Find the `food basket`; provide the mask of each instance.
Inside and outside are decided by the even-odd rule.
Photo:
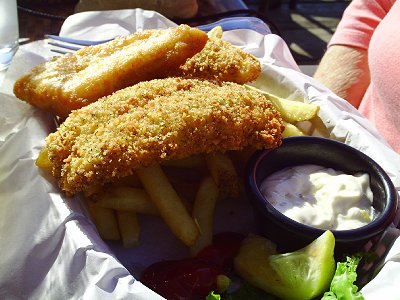
[[[155,217],[146,217],[141,220],[143,230],[140,245],[128,250],[116,243],[106,243],[100,238],[79,197],[68,198],[61,194],[53,178],[35,166],[35,161],[48,133],[55,130],[54,118],[13,97],[12,89],[14,81],[25,72],[54,55],[46,41],[37,41],[20,47],[3,80],[0,97],[0,213],[0,270],[0,299],[155,299],[162,298],[135,279],[147,265],[163,259],[177,259],[188,255],[187,249],[171,236],[164,223]],[[343,142],[361,150],[379,163],[390,176],[399,191],[400,185],[400,156],[392,150],[371,124],[345,101],[335,95],[313,79],[301,73],[284,41],[278,36],[271,34],[264,35],[248,29],[225,31],[222,38],[258,57],[262,65],[262,75],[253,85],[283,98],[314,103],[320,106],[319,116],[327,129],[323,132],[315,132]],[[68,18],[61,29],[60,35],[84,39],[106,39],[114,36],[151,28],[166,28],[175,24],[156,12],[136,9],[128,10],[78,13]],[[381,250],[382,264],[368,272],[368,279],[375,277],[361,290],[367,300],[382,297],[393,299],[400,276],[400,242],[397,238],[398,229],[390,228],[378,246]],[[253,212],[246,201],[220,203],[216,211],[215,228],[217,232],[227,231],[250,232],[254,227]]]

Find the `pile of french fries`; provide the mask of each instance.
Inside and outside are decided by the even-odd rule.
[[[214,214],[215,208],[220,199],[236,199],[241,197],[242,185],[238,171],[243,170],[244,165],[249,157],[256,149],[245,149],[226,153],[214,153],[194,156],[179,160],[171,160],[146,168],[137,169],[133,175],[123,178],[119,181],[106,186],[94,187],[85,191],[84,196],[88,211],[101,237],[105,240],[121,240],[124,247],[134,247],[139,243],[141,230],[138,216],[142,214],[157,215],[163,219],[173,234],[189,248],[192,255],[196,254],[202,249],[212,243]],[[309,135],[312,130],[323,131],[324,127],[317,114],[320,107],[315,105],[302,102],[284,99],[247,85],[246,87],[264,94],[269,98],[284,120],[286,127],[282,137]],[[36,162],[39,167],[44,168],[51,166],[46,153],[42,150]],[[209,35],[222,37],[222,29],[217,26]],[[305,122],[309,123],[309,127],[303,126]],[[302,128],[308,128],[306,132]]]
[[[85,191],[84,196],[87,207],[101,237],[106,240],[121,240],[124,247],[132,247],[138,244],[140,237],[140,224],[137,219],[139,214],[157,215],[162,218],[175,236],[190,248],[193,255],[212,242],[214,213],[218,200],[225,198],[237,199],[241,196],[240,179],[233,161],[229,154],[212,153],[203,155],[198,155],[179,160],[172,160],[149,167],[136,169],[134,174],[108,186],[100,187]]]

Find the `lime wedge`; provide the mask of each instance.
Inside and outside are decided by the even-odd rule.
[[[277,296],[283,299],[299,299],[304,300],[311,299],[322,294],[328,289],[335,271],[334,249],[335,243],[335,239],[331,231],[327,231],[306,247],[291,253],[277,254],[275,245],[270,241],[264,238],[257,236],[251,236],[245,239],[239,252],[235,259],[235,269],[238,274],[246,280],[269,293]]]

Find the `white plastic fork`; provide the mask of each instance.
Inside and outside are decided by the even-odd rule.
[[[51,40],[47,43],[58,48],[52,49],[51,50],[51,51],[56,52],[62,54],[68,53],[68,51],[62,50],[57,49],[61,48],[73,51],[76,51],[80,49],[85,46],[90,46],[105,43],[112,40],[112,39],[93,41],[95,40],[88,40],[76,39],[65,37],[58,36],[56,35],[46,34],[45,37]]]

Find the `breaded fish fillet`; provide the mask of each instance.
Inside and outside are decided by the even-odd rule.
[[[163,160],[184,158],[194,154],[241,149],[249,145],[268,148],[277,147],[281,141],[281,134],[284,128],[280,115],[265,96],[235,83],[214,83],[198,79],[166,78],[141,83],[116,92],[72,113],[58,129],[47,137],[46,146],[52,166],[53,175],[58,178],[61,189],[70,195],[83,190],[94,184],[103,184],[131,174],[135,168],[152,165]]]
[[[14,86],[14,92],[17,97],[42,109],[50,111],[62,117],[66,117],[72,110],[85,106],[103,96],[109,95],[120,89],[137,83],[141,81],[157,78],[162,78],[175,71],[187,60],[203,48],[207,40],[207,36],[203,31],[184,25],[174,28],[159,30],[149,30],[126,36],[122,36],[104,44],[84,48],[72,54],[67,54],[53,59],[34,68],[27,74],[17,80]]]
[[[180,75],[202,78],[212,80],[227,81],[242,84],[253,81],[258,78],[261,72],[260,62],[252,55],[244,51],[228,42],[216,37],[209,37],[209,39],[202,51],[187,60],[185,64],[180,69]]]

